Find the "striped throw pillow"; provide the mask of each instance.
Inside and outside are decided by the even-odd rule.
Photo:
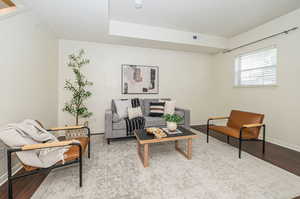
[[[162,117],[164,114],[164,110],[165,102],[150,102],[150,109],[149,116],[156,117]]]

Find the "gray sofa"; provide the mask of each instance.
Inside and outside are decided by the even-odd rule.
[[[127,137],[125,120],[119,118],[116,112],[116,108],[114,102],[114,100],[112,100],[111,105],[111,109],[107,109],[105,112],[105,138],[107,139],[107,143],[110,144],[110,140],[113,138],[122,138]],[[149,108],[150,102],[158,102],[159,100],[158,98],[148,99],[150,98],[146,98],[144,99],[140,99],[141,108],[146,121],[145,126],[146,127],[165,127],[166,123],[164,119],[160,117],[150,117],[149,114]],[[177,108],[175,110],[175,114],[182,116],[184,119],[179,125],[189,129],[190,127],[190,111],[185,109]],[[170,100],[165,98],[162,100]]]

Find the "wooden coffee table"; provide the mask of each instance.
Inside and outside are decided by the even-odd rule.
[[[174,134],[172,135],[166,134],[169,136],[159,139],[154,136],[155,135],[147,134],[146,130],[138,130],[133,133],[135,134],[137,141],[137,148],[138,154],[145,168],[149,166],[149,144],[156,143],[171,141],[175,141],[175,149],[183,155],[189,160],[192,158],[192,139],[198,137],[196,134],[189,130],[185,128],[181,127],[177,128],[183,133],[178,134]],[[178,141],[181,140],[187,140],[187,147],[186,152],[179,148],[179,144]],[[142,150],[143,147],[143,152]]]

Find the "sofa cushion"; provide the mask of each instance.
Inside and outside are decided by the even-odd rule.
[[[158,101],[161,102],[165,102],[164,113],[164,115],[169,114],[174,114],[175,110],[175,106],[176,102],[177,101],[168,99],[166,100],[162,99]]]
[[[112,129],[116,130],[125,129],[126,129],[126,123],[124,119],[121,119],[121,120],[117,122],[113,122],[112,125]]]
[[[182,110],[177,110],[173,113],[184,118],[184,111]]]
[[[148,116],[150,111],[150,102],[157,102],[160,100],[156,98],[151,99],[149,98],[145,98],[147,99],[143,99],[143,112],[144,116]]]
[[[128,108],[128,115],[129,119],[131,119],[139,117],[143,117],[143,114],[140,106],[133,108]]]
[[[166,123],[164,119],[160,117],[152,117],[146,116],[145,118],[146,122],[145,127],[150,127],[165,126],[166,124]]]
[[[154,117],[162,117],[164,114],[164,110],[165,102],[150,102],[150,109],[149,116]]]
[[[122,100],[114,100],[115,108],[116,106],[116,111],[120,118],[123,118],[128,117],[128,107],[132,107],[131,106],[130,100],[126,99]]]
[[[112,117],[112,121],[115,122],[119,122],[123,119],[122,118],[121,119],[117,113],[113,113]]]
[[[145,118],[146,122],[145,123],[145,127],[151,127],[162,126],[166,126],[166,123],[164,119],[160,117],[152,117],[146,116]],[[118,122],[113,122],[112,126],[113,130],[117,130],[126,129],[126,123],[124,119],[123,119]]]
[[[166,101],[165,106],[164,114],[174,114],[175,110],[175,106],[176,102],[175,100],[170,100],[172,101]]]

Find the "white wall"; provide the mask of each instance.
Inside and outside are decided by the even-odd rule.
[[[68,60],[67,56],[72,53],[77,51],[82,48],[86,50],[87,56],[91,62],[85,69],[85,74],[94,84],[91,90],[93,94],[88,103],[88,106],[94,115],[89,121],[94,132],[103,132],[104,126],[104,113],[105,109],[110,108],[110,101],[114,98],[120,98],[133,97],[126,95],[121,95],[121,64],[128,64],[153,65],[159,65],[159,95],[138,95],[138,97],[169,97],[176,100],[178,107],[191,109],[192,123],[202,123],[207,119],[208,113],[208,107],[211,72],[211,55],[191,53],[175,51],[152,49],[95,43],[73,41],[61,40],[60,43],[59,91],[59,122],[61,125],[70,124],[74,124],[74,119],[67,113],[61,111],[64,104],[68,98],[68,94],[64,89],[64,80],[72,78],[73,74],[66,64]]]
[[[213,110],[216,115],[227,115],[231,109],[238,109],[255,112],[264,113],[266,118],[265,121],[267,125],[267,137],[268,141],[292,148],[300,151],[300,135],[298,126],[300,113],[300,94],[299,90],[300,80],[300,61],[299,57],[300,47],[300,30],[281,36],[230,53],[215,55],[213,71],[214,85],[216,96],[214,97],[215,109]],[[234,59],[238,54],[247,52],[261,48],[270,46],[275,44],[278,49],[278,87],[244,88],[234,88]],[[229,41],[232,48],[261,38],[296,26],[300,26],[300,9],[285,16],[276,19],[268,23],[254,29],[246,33],[236,36]]]
[[[0,126],[4,125],[8,123],[17,122],[27,118],[37,119],[47,126],[53,126],[57,124],[57,88],[58,42],[56,38],[44,27],[37,21],[35,16],[28,12],[24,12],[14,16],[0,20],[0,66],[1,72],[0,85],[1,89],[0,118]],[[0,142],[1,147],[0,160],[0,184],[1,182],[1,176],[4,172],[6,167],[6,161],[4,161],[4,155],[3,146]]]

